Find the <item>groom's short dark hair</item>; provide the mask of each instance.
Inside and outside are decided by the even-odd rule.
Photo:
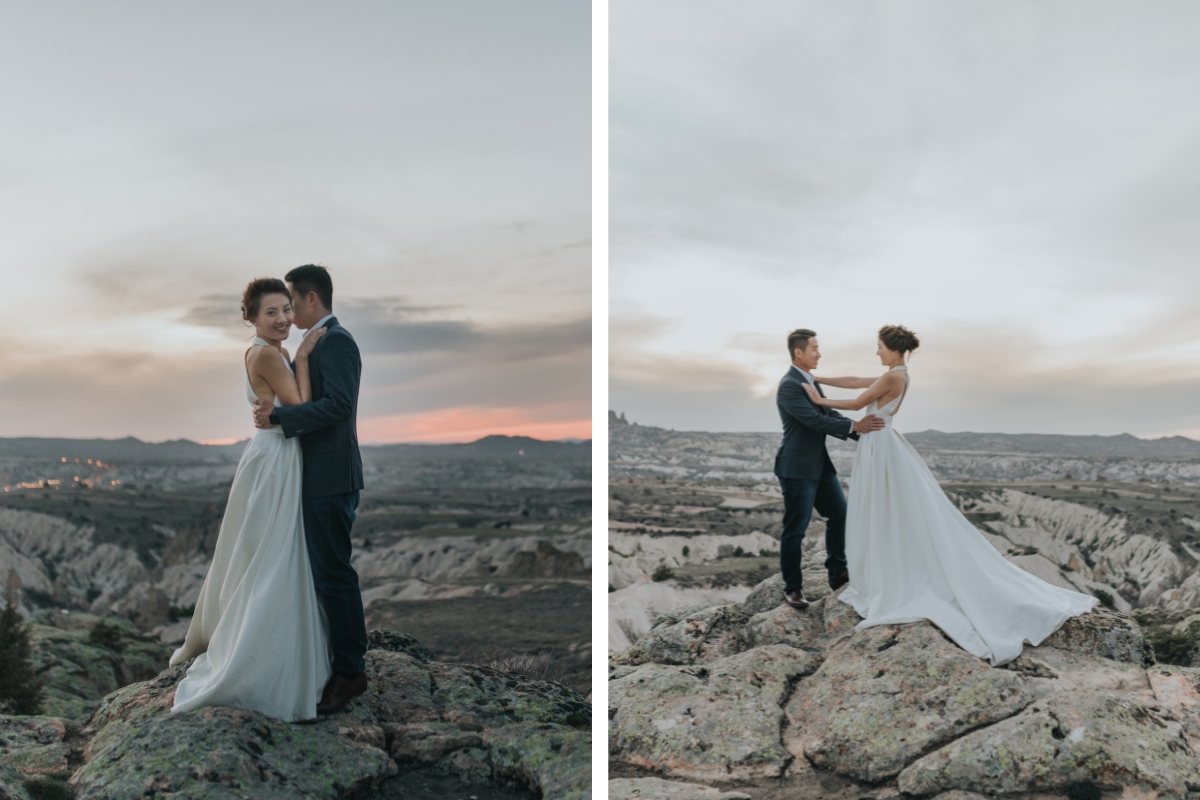
[[[326,309],[332,311],[333,284],[328,272],[325,267],[310,264],[294,268],[285,275],[285,279],[301,297],[305,297],[311,292],[315,292]]]
[[[806,349],[810,338],[817,337],[816,331],[804,328],[800,328],[792,331],[788,336],[788,354],[790,359],[795,357],[795,352],[797,349],[802,350]]]

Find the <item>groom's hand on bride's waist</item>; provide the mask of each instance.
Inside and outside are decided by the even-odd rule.
[[[871,414],[852,424],[852,431],[860,434],[879,430],[884,428],[886,423],[881,417]]]
[[[255,401],[253,414],[255,426],[260,429],[269,428],[273,426],[270,420],[270,416],[274,408],[273,402],[259,399]]]

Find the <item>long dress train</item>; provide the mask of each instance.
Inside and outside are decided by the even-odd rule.
[[[286,721],[313,719],[323,687],[332,673],[328,624],[314,587],[305,543],[301,505],[302,463],[298,439],[287,439],[278,427],[258,430],[243,453],[234,478],[210,568],[199,596],[184,644],[171,656],[171,666],[196,658],[176,690],[172,711],[183,711],[202,706],[221,706],[252,709]],[[247,377],[247,396],[252,404],[257,399]],[[254,344],[270,346],[259,337]]]
[[[850,583],[838,598],[854,607],[862,619],[857,628],[929,620],[967,651],[998,666],[1019,656],[1025,642],[1037,645],[1069,619],[1092,610],[1099,601],[1094,597],[1053,586],[1007,561],[949,500],[918,452],[893,428],[893,417],[907,391],[909,377],[905,366],[892,369],[905,371],[905,393],[879,409],[874,402],[866,410],[883,418],[887,427],[860,437],[853,465],[847,513],[846,546]]]

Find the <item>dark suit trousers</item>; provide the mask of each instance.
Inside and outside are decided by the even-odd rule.
[[[783,534],[780,542],[781,570],[787,592],[801,590],[803,582],[801,571],[802,544],[814,507],[826,520],[826,557],[825,565],[831,579],[836,577],[846,568],[845,543],[846,501],[836,473],[826,466],[818,480],[779,478],[784,498]]]
[[[307,548],[316,591],[324,601],[330,626],[330,643],[333,655],[333,671],[347,677],[355,677],[365,669],[364,655],[368,646],[364,615],[357,573],[351,565],[351,530],[359,500],[359,492],[355,492],[303,499],[303,512]]]

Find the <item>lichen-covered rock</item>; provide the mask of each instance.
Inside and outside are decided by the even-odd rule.
[[[5,761],[0,760],[0,800],[33,800],[23,784],[25,777],[13,767],[9,766]]]
[[[699,667],[646,664],[624,677],[609,683],[610,753],[614,759],[639,766],[661,770],[667,775],[699,780],[728,780],[778,776],[791,758],[781,743],[782,703],[795,680],[814,671],[818,658],[786,645],[770,645],[724,658]]]
[[[164,713],[172,707],[176,686],[185,675],[192,662],[190,661],[167,668],[151,680],[125,687],[102,699],[83,731],[86,736],[93,736],[111,722],[119,720],[134,722],[144,718]],[[84,753],[90,758],[90,749]]]
[[[129,621],[119,617],[102,618],[87,614],[55,615],[42,613],[35,617],[36,622],[31,626],[34,664],[45,681],[45,702],[42,711],[47,715],[67,718],[83,723],[103,698],[118,688],[156,676],[170,657],[171,647],[142,635]],[[102,621],[112,632],[112,647],[102,646],[89,640],[92,629]]]
[[[651,629],[673,625],[699,612],[718,606],[728,605],[728,602],[708,602],[706,603],[684,606],[664,612],[655,617]]]
[[[1165,665],[1158,665],[1147,670],[1147,677],[1155,696],[1165,711],[1181,721],[1182,733],[1194,753],[1200,755],[1200,669]]]
[[[697,784],[668,781],[659,778],[647,777],[645,778],[633,778],[613,779],[608,782],[609,800],[751,800],[751,796],[740,792],[725,792],[719,789]]]
[[[1141,703],[1127,695],[1071,689],[1044,698],[1019,715],[970,734],[917,761],[900,774],[897,785],[902,792],[920,796],[956,789],[993,795],[1022,792],[1059,791],[1074,783],[1089,783],[1099,789],[1115,791],[1131,790],[1130,796],[1158,796],[1183,798],[1200,785],[1200,760],[1181,734],[1181,723],[1177,716],[1154,705]]]
[[[1140,627],[1136,621],[1128,615],[1099,608],[1092,612],[1068,619],[1065,624],[1043,641],[1042,645],[1067,650],[1080,655],[1089,655],[1124,662],[1148,666],[1152,661]]]
[[[87,762],[72,777],[79,798],[141,798],[146,793],[185,797],[339,798],[371,791],[400,770],[397,761],[411,767],[428,766],[472,780],[522,780],[545,795],[583,800],[590,789],[589,772],[577,769],[581,753],[589,753],[590,703],[572,689],[482,667],[426,661],[426,649],[396,631],[372,632],[373,647],[366,655],[369,690],[340,713],[309,724],[288,724],[249,710],[208,708],[177,714],[170,713],[175,689],[190,664],[169,668],[146,682],[125,687],[105,697],[80,735],[88,741],[80,756]]]
[[[0,761],[26,775],[69,775],[82,757],[75,745],[81,744],[77,726],[72,721],[59,718],[32,716],[15,717],[9,716],[0,716]]]
[[[820,608],[799,610],[783,605],[771,610],[754,615],[731,638],[736,644],[737,651],[775,644],[782,644],[813,652],[819,651],[824,634],[824,626]]]
[[[744,610],[751,616],[774,609],[785,603],[784,582],[782,575],[776,574],[757,584],[742,604]],[[831,593],[826,570],[815,560],[807,557],[803,563],[802,575],[803,579],[803,590],[805,597],[810,603],[820,599]]]
[[[91,746],[92,758],[72,779],[79,800],[137,798],[151,794],[222,798],[244,797],[269,798],[338,798],[376,786],[389,774],[388,754],[347,741],[326,727],[289,724],[253,711],[213,707],[175,714],[162,713],[144,716],[136,722],[115,719],[98,732]]]
[[[543,800],[591,800],[591,736],[589,730],[578,730],[554,724],[523,723],[485,732],[484,741],[495,775],[516,777],[539,791]]]
[[[664,664],[692,664],[701,656],[707,640],[721,629],[729,630],[739,627],[747,618],[746,613],[736,604],[704,608],[692,612],[676,621],[654,626],[650,633],[640,639],[622,655],[622,663],[634,665],[650,662]]]
[[[413,636],[389,629],[374,629],[368,635],[368,650],[375,649],[393,652],[402,652],[411,656],[416,660],[422,662],[434,661],[435,655],[432,650],[422,645]]]
[[[478,730],[465,729],[458,724],[441,722],[422,722],[397,726],[391,730],[392,742],[388,752],[399,762],[435,763],[445,756],[456,751],[481,747],[483,743],[481,726]]]
[[[529,680],[523,676],[501,672],[487,667],[457,664],[434,663],[430,665],[429,674],[434,686],[433,698],[442,719],[462,724],[492,727],[521,722],[543,722],[579,727],[589,726],[591,722],[591,707],[587,700],[574,690],[558,684]]]
[[[756,585],[741,605],[750,616],[772,610],[785,603],[784,586],[782,575],[776,574]]]
[[[895,776],[916,757],[975,728],[1013,715],[1034,701],[1034,691],[1019,674],[994,668],[961,650],[927,622],[906,625],[877,627],[859,631],[833,650],[818,671],[799,685],[787,707],[789,726],[785,742],[793,756],[807,758],[813,765],[862,781],[875,782]]]
[[[862,619],[852,606],[837,599],[836,595],[830,594],[825,600],[822,606],[823,625],[826,636],[832,639],[837,638],[853,630]]]

